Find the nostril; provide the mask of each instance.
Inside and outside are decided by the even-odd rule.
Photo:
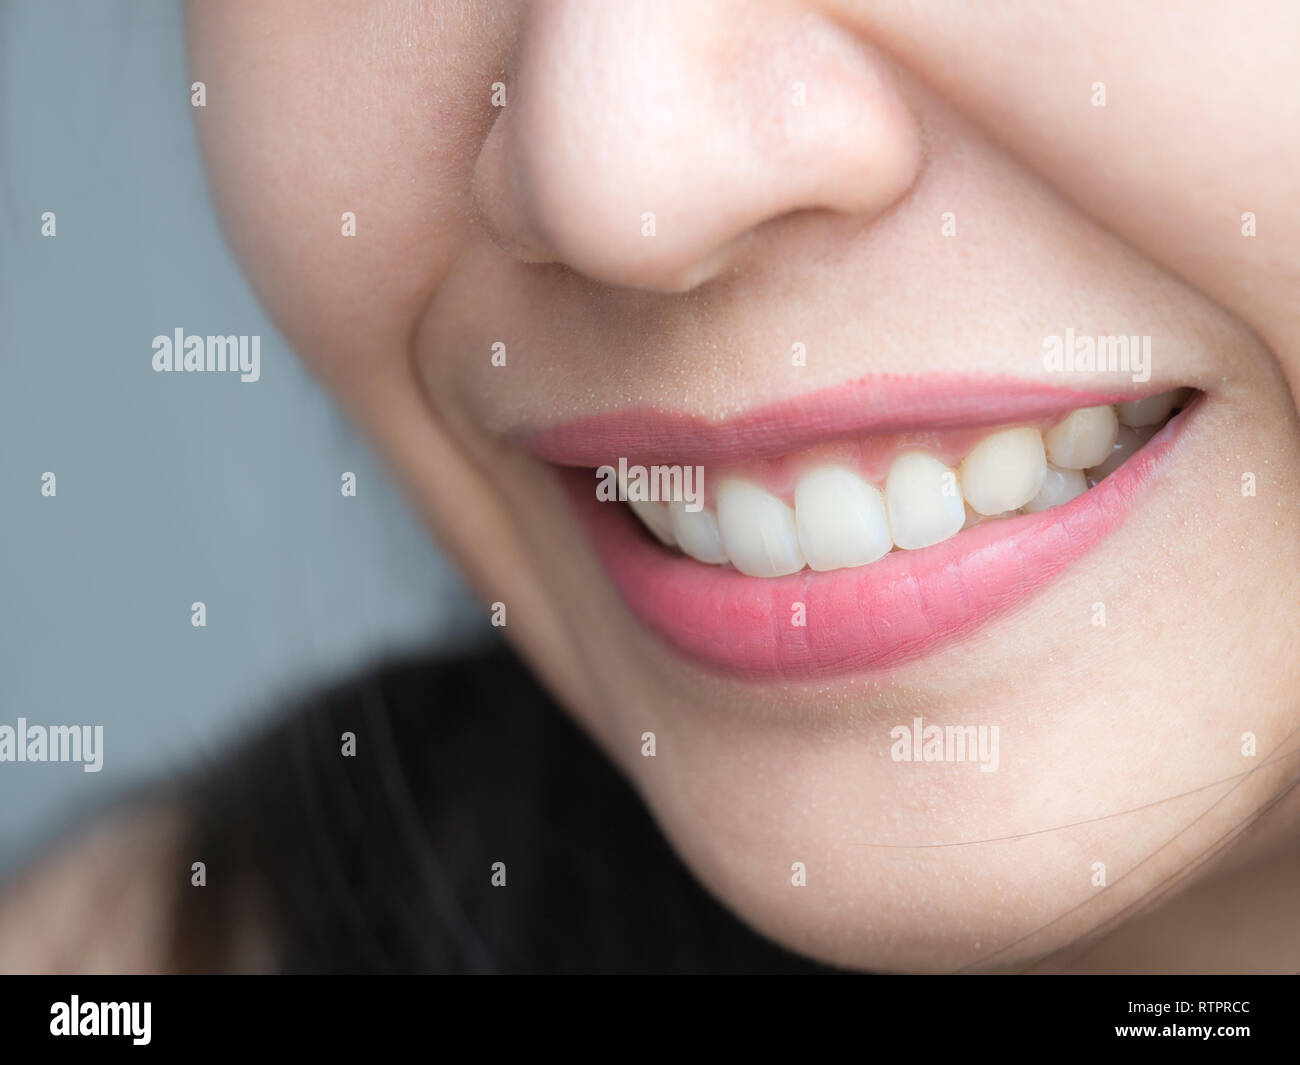
[[[603,284],[675,293],[701,284],[723,271],[747,245],[744,239],[774,220],[815,210],[855,228],[886,209],[911,187],[921,159],[920,130],[884,63],[869,47],[826,20],[767,8],[679,12],[671,0],[654,5],[578,3],[535,8],[518,57],[515,91],[484,142],[474,173],[475,202],[484,230],[499,247],[523,262],[559,262]]]

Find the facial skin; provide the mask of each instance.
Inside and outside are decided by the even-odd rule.
[[[195,116],[219,211],[242,266],[281,330],[389,460],[423,517],[486,601],[507,604],[506,636],[638,789],[685,862],[740,917],[789,948],[847,967],[899,969],[1300,969],[1296,844],[1300,711],[1300,508],[1294,488],[1300,468],[1300,208],[1293,191],[1300,160],[1294,5],[997,4],[655,2],[441,3],[191,0],[190,77],[208,84],[208,106]],[[1031,597],[971,632],[882,670],[763,682],[707,669],[665,646],[629,613],[594,553],[552,468],[520,447],[519,436],[579,418],[648,408],[717,420],[869,375],[986,375],[1059,388],[1041,360],[1043,336],[1065,331],[1153,336],[1152,392],[1191,386],[1205,395],[1164,468],[1111,535]],[[914,720],[1000,727],[1000,768],[893,762],[889,729]],[[1125,377],[1102,373],[1070,380],[1072,388],[1132,387]],[[340,235],[342,212],[356,212],[356,237]],[[791,342],[806,344],[807,365],[790,366]],[[806,85],[806,106],[791,110],[793,83]],[[642,757],[643,733],[656,734],[656,757]],[[1243,733],[1257,737],[1258,755],[1242,757]],[[643,212],[656,213],[655,237],[642,236]]]

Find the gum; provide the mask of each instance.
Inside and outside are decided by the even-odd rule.
[[[955,469],[980,440],[1006,429],[1030,426],[1044,433],[1059,421],[1058,417],[1040,422],[1022,422],[993,427],[901,432],[828,442],[811,449],[749,463],[704,469],[704,500],[707,507],[714,510],[716,487],[722,477],[735,476],[749,480],[792,505],[796,483],[810,469],[824,465],[839,465],[847,467],[869,482],[883,489],[889,470],[897,456],[908,450],[923,450]]]

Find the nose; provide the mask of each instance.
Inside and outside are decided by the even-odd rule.
[[[523,16],[516,61],[503,106],[475,162],[474,187],[479,216],[498,243],[524,262],[559,262],[604,284],[671,292],[687,290],[712,278],[739,258],[746,236],[768,221],[802,210],[832,211],[870,220],[899,198],[914,181],[922,155],[919,127],[881,57],[868,44],[828,19],[778,3],[667,0],[539,0]]]

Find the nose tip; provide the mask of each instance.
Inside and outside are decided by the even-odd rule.
[[[800,210],[819,209],[870,219],[899,198],[914,181],[922,158],[919,128],[883,62],[867,45],[818,15],[794,15],[769,5],[684,5],[677,0],[574,0],[534,7],[525,22],[512,90],[476,161],[474,183],[479,216],[498,243],[523,261],[556,261],[607,285],[677,292],[702,284],[732,263],[742,237],[769,220]]]

